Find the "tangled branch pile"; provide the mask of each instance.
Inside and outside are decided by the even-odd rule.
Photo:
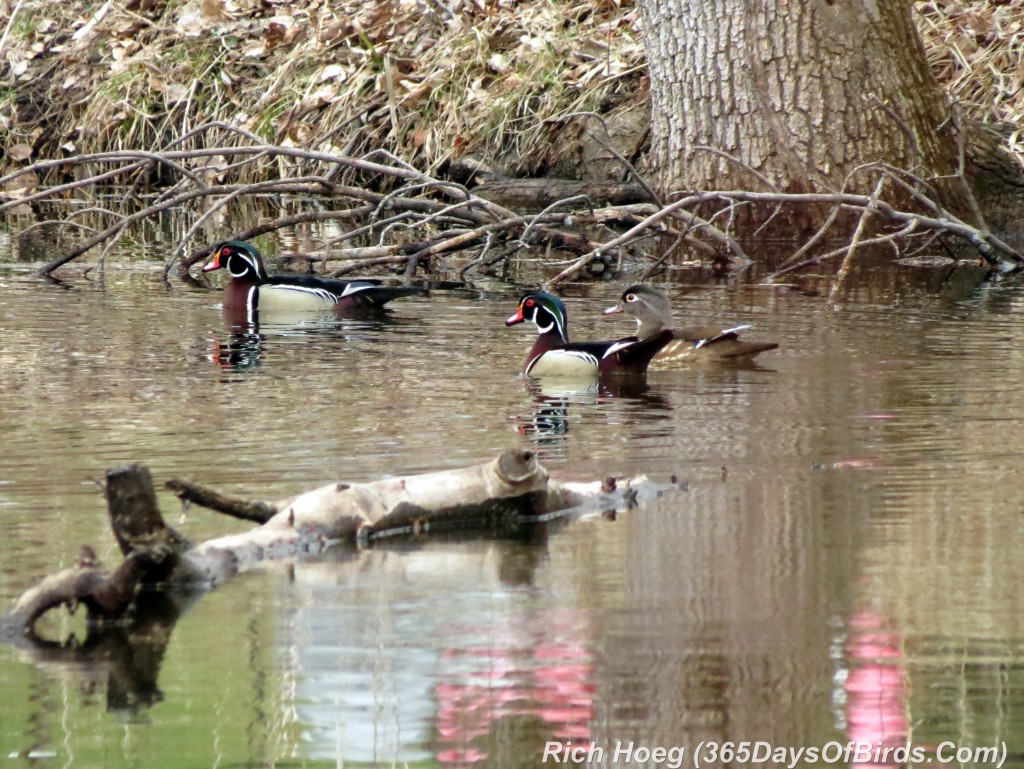
[[[536,214],[518,214],[456,183],[428,176],[383,150],[361,157],[266,144],[253,134],[223,123],[203,126],[159,152],[119,151],[41,162],[0,177],[0,185],[8,185],[24,176],[38,177],[62,166],[95,169],[89,177],[29,193],[19,200],[0,204],[1,210],[103,184],[117,183],[129,188],[133,179],[158,170],[174,180],[161,194],[122,198],[120,211],[94,208],[84,210],[106,222],[102,228],[76,223],[75,215],[50,225],[74,225],[92,232],[77,247],[41,268],[46,275],[96,246],[109,247],[135,223],[174,208],[187,213],[192,223],[166,265],[168,271],[196,233],[219,212],[245,195],[301,196],[303,200],[330,199],[330,205],[305,205],[303,212],[267,221],[234,237],[244,239],[306,222],[345,221],[347,229],[322,252],[302,255],[307,265],[342,260],[334,275],[385,265],[404,265],[404,279],[411,280],[420,267],[433,272],[444,257],[460,255],[459,279],[474,268],[507,261],[527,245],[539,245],[579,256],[545,283],[549,287],[597,264],[600,271],[614,260],[622,260],[624,247],[654,237],[663,245],[650,271],[683,245],[728,263],[750,264],[750,260],[727,229],[736,208],[756,204],[776,206],[811,205],[830,207],[833,212],[819,232],[789,257],[778,274],[840,256],[847,257],[867,245],[892,245],[897,252],[909,242],[928,245],[945,235],[968,242],[989,265],[1020,266],[1024,258],[993,234],[972,227],[939,206],[925,181],[881,164],[870,169],[879,178],[873,195],[732,191],[695,192],[664,206],[659,203],[597,206],[586,194],[557,200]],[[827,250],[829,228],[841,216],[852,212],[861,219],[854,238],[839,249]],[[276,163],[282,172],[276,177],[253,183],[234,183],[231,176],[258,159]],[[882,191],[892,185],[915,203],[915,210],[900,211],[883,202]],[[208,253],[208,246],[196,250],[182,263],[183,271]],[[174,145],[196,138],[205,148],[183,151]],[[880,235],[863,226],[874,217],[886,222]],[[587,232],[600,229],[614,234],[607,240],[593,240]],[[230,134],[246,143],[218,144],[217,138]],[[337,246],[358,239],[372,245],[354,248]],[[345,174],[361,176],[361,184],[345,184]]]

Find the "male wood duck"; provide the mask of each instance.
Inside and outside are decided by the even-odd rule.
[[[268,275],[260,251],[250,243],[238,241],[228,241],[217,244],[213,249],[211,261],[202,268],[203,273],[224,268],[231,277],[224,291],[224,305],[226,310],[245,310],[251,320],[256,311],[293,311],[334,309],[345,314],[355,314],[379,309],[395,298],[423,293],[423,288],[411,286],[384,286],[380,280],[364,279],[350,281],[330,279],[309,275]]]
[[[560,299],[546,292],[536,291],[523,294],[516,313],[505,322],[507,327],[529,320],[537,326],[538,336],[527,357],[524,367],[524,375],[537,377],[590,378],[605,374],[621,373],[638,374],[645,372],[654,355],[673,339],[672,332],[666,329],[640,341],[636,336],[613,341],[571,343],[568,339],[566,307]]]
[[[654,358],[652,365],[660,367],[677,363],[748,363],[760,353],[778,348],[778,344],[773,342],[746,342],[739,339],[740,332],[749,328],[749,324],[723,329],[712,326],[675,329],[670,301],[664,294],[648,286],[632,285],[624,291],[618,304],[605,310],[603,314],[608,315],[624,312],[634,317],[638,324],[637,337],[642,340],[661,335],[671,329],[672,339],[660,349]]]

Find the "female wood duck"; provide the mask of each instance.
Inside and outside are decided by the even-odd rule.
[[[570,343],[568,339],[566,307],[559,298],[541,291],[525,293],[520,300],[517,312],[505,322],[507,327],[529,320],[536,325],[538,332],[537,339],[528,354],[524,367],[524,375],[537,377],[590,378],[603,374],[620,373],[636,374],[645,372],[654,355],[674,338],[668,329],[641,340],[631,337],[615,341]]]
[[[212,258],[202,269],[203,273],[224,268],[231,277],[224,291],[225,310],[245,310],[251,320],[256,311],[292,311],[334,309],[346,314],[356,314],[381,308],[392,299],[424,292],[422,288],[410,286],[384,286],[380,280],[364,279],[351,281],[330,279],[309,275],[268,276],[260,251],[251,244],[239,241],[228,241],[217,244],[213,249]]]
[[[634,317],[638,324],[638,336],[641,340],[660,335],[671,328],[672,340],[658,351],[652,364],[661,368],[664,364],[705,362],[714,363],[748,363],[760,353],[778,348],[778,344],[773,342],[745,342],[739,340],[739,333],[751,327],[743,325],[725,329],[710,326],[673,329],[674,324],[671,303],[665,295],[655,289],[641,285],[632,285],[624,291],[618,304],[605,310],[603,314],[608,315],[624,312]]]

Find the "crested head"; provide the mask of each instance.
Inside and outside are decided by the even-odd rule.
[[[564,304],[559,298],[542,291],[533,291],[525,294],[521,297],[516,314],[509,318],[506,322],[506,326],[510,326],[527,321],[532,321],[537,328],[539,334],[556,333],[563,342],[568,342],[567,323],[567,312]]]
[[[631,286],[624,290],[620,298],[619,304],[604,311],[604,315],[625,312],[637,319],[638,327],[637,337],[641,339],[646,339],[667,328],[673,328],[674,322],[670,300],[657,289],[638,284]]]
[[[223,241],[212,248],[212,260],[203,267],[204,272],[220,269],[225,269],[232,278],[250,280],[254,282],[260,282],[266,280],[268,276],[260,253],[254,245],[241,241]]]

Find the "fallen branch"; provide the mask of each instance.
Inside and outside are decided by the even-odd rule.
[[[212,539],[195,546],[166,525],[157,507],[149,471],[137,464],[115,469],[107,473],[106,492],[111,528],[126,560],[109,575],[91,560],[49,576],[23,594],[3,620],[4,627],[17,626],[30,635],[38,618],[53,607],[87,605],[90,623],[118,620],[125,614],[142,585],[159,583],[191,589],[213,585],[267,561],[312,557],[332,547],[356,547],[399,536],[426,536],[439,531],[482,530],[500,535],[561,518],[573,518],[599,511],[628,508],[636,503],[641,493],[646,497],[668,489],[640,478],[620,485],[611,480],[581,484],[562,484],[552,481],[531,450],[505,450],[493,461],[464,468],[357,484],[334,483],[278,502],[254,502],[233,498],[194,483],[174,480],[167,484],[181,499],[262,524],[250,530]]]

